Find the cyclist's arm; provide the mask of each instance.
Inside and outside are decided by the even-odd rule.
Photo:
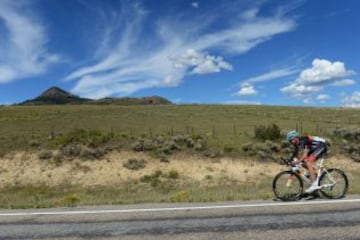
[[[305,148],[303,151],[303,152],[299,160],[299,162],[305,161],[308,156],[309,150],[310,149]]]

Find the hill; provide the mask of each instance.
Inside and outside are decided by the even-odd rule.
[[[68,104],[82,104],[91,101],[90,99],[81,98],[66,91],[57,87],[51,87],[45,91],[39,96],[33,99],[29,100],[27,100],[19,104],[20,105],[49,105]]]
[[[105,98],[97,100],[82,98],[72,94],[58,87],[51,87],[45,91],[37,97],[33,99],[27,100],[17,105],[33,106],[34,105],[66,105],[64,104],[73,105],[83,104],[100,105],[165,105],[172,104],[172,102],[164,98],[157,96],[146,97],[138,98],[131,98],[127,97],[121,98]]]
[[[157,96],[150,96],[152,97],[132,98],[128,97],[120,98],[105,98],[97,100],[94,100],[88,103],[94,104],[103,105],[112,105],[110,104],[117,105],[164,105],[171,104],[173,103],[164,98]]]

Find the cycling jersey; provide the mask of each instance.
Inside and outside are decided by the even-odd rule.
[[[317,159],[321,156],[325,154],[327,151],[327,147],[325,139],[315,136],[300,136],[298,142],[294,144],[295,148],[292,158],[296,157],[298,155],[299,151],[303,150],[308,151],[308,156],[312,155]]]

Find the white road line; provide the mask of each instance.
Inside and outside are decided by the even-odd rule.
[[[86,210],[74,211],[70,210],[66,211],[56,211],[58,210],[50,211],[45,211],[23,212],[0,212],[0,217],[23,216],[30,216],[53,215],[73,215],[96,214],[103,214],[126,213],[137,213],[154,212],[177,211],[203,210],[219,209],[242,208],[267,207],[293,206],[310,205],[330,204],[349,203],[353,203],[360,202],[360,199],[344,199],[342,200],[330,200],[310,201],[306,202],[302,201],[296,202],[289,202],[269,203],[247,204],[223,205],[196,206],[176,207],[152,208],[129,209],[107,210]]]

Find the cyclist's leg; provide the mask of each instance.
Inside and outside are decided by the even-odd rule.
[[[315,155],[312,153],[311,152],[306,160],[305,159],[306,166],[310,174],[312,182],[313,180],[313,183],[316,179],[316,174],[314,169],[312,165],[313,165],[313,163],[317,160]]]
[[[313,163],[317,161],[320,158],[324,156],[327,152],[327,148],[326,144],[321,144],[320,146],[310,151],[307,159],[306,160],[306,165],[308,169],[312,179],[312,181],[315,181],[316,179],[316,174],[314,168],[312,167]]]

